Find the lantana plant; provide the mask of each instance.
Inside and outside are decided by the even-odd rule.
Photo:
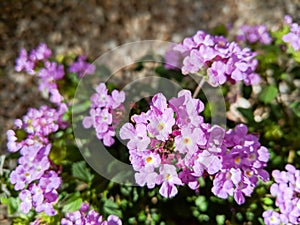
[[[91,63],[85,55],[55,55],[44,42],[29,52],[21,48],[14,70],[33,76],[42,95],[49,103],[36,108],[29,108],[26,114],[14,122],[14,127],[7,131],[7,155],[1,158],[0,168],[1,182],[0,202],[7,206],[9,220],[14,224],[112,225],[129,224],[264,224],[269,225],[300,224],[300,91],[300,26],[287,15],[279,29],[270,31],[265,25],[242,25],[232,40],[226,38],[227,30],[219,28],[209,34],[204,31],[196,31],[192,37],[187,37],[180,43],[173,43],[160,57],[158,61],[152,60],[151,70],[158,77],[175,81],[182,89],[170,97],[161,91],[133,102],[126,89],[126,75],[120,83],[111,79],[96,79],[109,72],[105,67],[98,68],[96,63]],[[92,153],[82,146],[89,146],[95,155],[100,147],[132,169],[134,183],[119,183],[109,180],[94,167],[86,158],[93,159]],[[216,92],[221,92],[225,109],[226,124],[212,122],[217,113],[203,88],[205,83]],[[123,69],[138,74],[149,68],[149,55],[135,64]],[[76,96],[85,97],[75,89],[87,78],[92,81],[91,90],[87,90],[88,98],[81,102]],[[118,171],[118,166],[113,161],[108,163],[107,171]],[[120,171],[114,177],[123,176],[125,171]],[[79,127],[83,133],[78,135],[75,131]]]

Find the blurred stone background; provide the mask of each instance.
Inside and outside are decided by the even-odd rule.
[[[0,7],[0,124],[0,152],[5,153],[5,131],[12,126],[14,118],[21,117],[26,111],[28,107],[38,107],[42,101],[37,90],[36,81],[28,75],[18,74],[13,71],[14,62],[19,50],[23,47],[29,50],[35,47],[41,42],[45,42],[56,53],[69,53],[86,54],[90,59],[94,59],[110,49],[124,43],[141,40],[152,39],[179,42],[186,36],[194,34],[197,30],[202,29],[208,32],[218,24],[232,25],[233,29],[243,24],[265,24],[271,28],[275,28],[282,23],[285,13],[290,15],[298,22],[300,18],[300,0],[294,0],[177,0],[160,1],[156,0],[143,1],[131,0],[127,1],[117,0],[88,0],[84,1],[76,0],[35,0],[0,0]]]

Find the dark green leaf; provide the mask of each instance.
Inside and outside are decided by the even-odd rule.
[[[77,178],[88,183],[91,183],[94,177],[94,176],[90,171],[85,161],[79,161],[81,162],[77,162],[72,165],[72,175]]]
[[[251,123],[255,122],[254,119],[254,117],[253,112],[251,108],[242,108],[238,107],[237,109],[248,122]]]
[[[122,213],[120,209],[119,208],[118,204],[113,201],[109,199],[105,201],[104,204],[103,208],[105,213],[115,215],[121,218],[122,218]]]
[[[297,101],[293,102],[290,106],[290,107],[296,115],[298,117],[300,117],[300,101]]]

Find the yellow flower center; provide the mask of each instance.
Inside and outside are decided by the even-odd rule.
[[[146,160],[147,163],[151,163],[153,160],[154,159],[150,156],[149,155],[146,159]]]
[[[170,174],[166,174],[165,177],[166,180],[170,180],[171,179],[171,175]]]
[[[161,131],[164,129],[164,122],[163,124],[162,122],[158,124],[157,128],[160,132]]]
[[[191,139],[188,137],[187,137],[183,139],[183,143],[187,145],[191,143]]]
[[[246,173],[247,176],[250,177],[254,174],[253,173],[251,170],[247,170]]]
[[[237,156],[234,161],[235,161],[236,164],[240,164],[241,163],[241,159],[240,156]]]

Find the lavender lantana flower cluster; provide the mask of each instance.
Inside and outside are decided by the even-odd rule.
[[[50,96],[50,101],[57,104],[61,103],[63,101],[63,97],[60,95],[56,81],[63,79],[64,75],[64,69],[63,65],[60,65],[55,62],[48,61],[52,54],[52,52],[45,43],[41,43],[36,49],[31,50],[29,55],[25,49],[21,49],[19,56],[16,61],[15,71],[19,72],[24,71],[31,75],[37,75],[39,78],[39,89],[46,97]],[[44,65],[40,68],[39,65]]]
[[[202,31],[198,31],[195,35],[184,39],[182,43],[175,45],[165,57],[167,57],[166,64],[181,68],[182,73],[186,75],[190,73],[194,74],[197,73],[201,75],[208,76],[208,80],[211,85],[215,86],[224,84],[227,81],[234,83],[242,80],[247,85],[257,84],[260,80],[260,76],[254,72],[257,66],[257,60],[255,59],[256,53],[253,52],[248,48],[241,49],[236,42],[228,42],[227,39],[221,36],[213,36]],[[183,59],[182,63],[180,59]],[[175,56],[171,54],[175,54]]]
[[[290,44],[292,48],[296,51],[299,51],[300,49],[300,27],[297,23],[293,23],[293,22],[291,17],[287,15],[286,17],[285,15],[285,22],[289,27],[290,28],[290,32],[282,37],[282,40],[286,43]]]
[[[237,41],[246,41],[252,44],[253,43],[270,44],[272,41],[272,39],[265,25],[256,25],[252,26],[246,25],[242,25],[244,26],[241,26],[238,32],[239,33],[236,37]]]
[[[87,74],[91,75],[95,73],[96,68],[95,66],[91,64],[86,62],[86,56],[84,55],[82,55],[77,58],[77,59],[69,68],[69,72],[76,73],[78,74],[79,78],[81,78],[86,74]]]
[[[114,144],[115,129],[119,121],[119,116],[124,109],[122,104],[125,100],[125,93],[122,91],[114,90],[109,94],[105,83],[100,83],[96,88],[96,93],[93,94],[90,99],[91,101],[90,110],[89,112],[90,116],[86,116],[83,120],[83,124],[84,128],[88,128],[92,127],[96,130],[96,135],[99,140],[103,140],[103,144],[106,146],[110,146]]]
[[[259,178],[264,181],[269,181],[269,173],[264,169],[267,165],[270,155],[266,147],[260,145],[258,138],[254,135],[248,133],[247,125],[240,124],[235,127],[235,129],[229,129],[225,134],[223,142],[221,146],[222,152],[222,169],[218,172],[214,178],[212,192],[217,196],[221,198],[226,198],[229,196],[234,196],[234,198],[238,204],[243,204],[245,201],[244,195],[249,197],[253,191],[257,183]]]
[[[90,208],[89,204],[85,203],[82,203],[81,207],[78,211],[72,212],[66,214],[66,217],[61,220],[61,225],[92,225],[90,224],[97,225],[122,225],[122,222],[118,216],[112,215],[108,216],[107,220],[104,220],[102,215],[101,215],[96,211]]]
[[[50,151],[52,145],[48,137],[51,134],[56,132],[61,128],[65,128],[66,124],[61,120],[62,113],[55,109],[43,106],[39,109],[29,109],[28,113],[22,119],[17,119],[15,122],[15,126],[16,130],[7,130],[7,137],[8,141],[7,145],[9,152],[20,152],[21,156],[18,160],[18,165],[14,171],[10,175],[10,181],[14,186],[15,190],[20,191],[19,196],[22,202],[20,208],[23,213],[28,213],[33,206],[36,212],[45,212],[47,215],[52,216],[56,214],[53,204],[55,204],[58,198],[57,190],[61,183],[61,179],[58,175],[58,172],[54,165],[49,158]]]
[[[264,221],[267,225],[291,224],[293,225],[300,224],[300,170],[297,170],[292,164],[287,164],[285,167],[286,171],[273,170],[272,174],[275,182],[271,187],[270,190],[272,196],[276,197],[275,205],[279,208],[279,213],[278,211],[268,210],[263,213]]]
[[[50,102],[57,104],[61,104],[64,100],[62,95],[60,94],[59,89],[57,81],[64,79],[65,71],[64,65],[53,62],[49,60],[52,54],[52,52],[45,43],[41,43],[36,49],[31,50],[29,55],[25,49],[21,49],[19,56],[16,61],[15,71],[19,72],[24,71],[31,75],[37,75],[39,79],[39,89],[44,96],[49,97]],[[77,74],[79,78],[83,77],[86,74],[93,74],[96,68],[95,66],[86,62],[86,57],[81,55],[78,59],[69,66],[68,71],[72,72]]]
[[[33,75],[36,73],[34,69],[35,69],[36,64],[40,61],[46,61],[51,57],[52,53],[52,52],[47,46],[45,43],[41,43],[37,48],[32,50],[29,55],[27,52],[24,48],[22,49],[21,50],[19,56],[16,61],[16,64],[15,69],[17,72],[26,71],[28,74]]]
[[[187,185],[196,191],[199,187],[198,178],[209,175],[215,176],[214,181],[213,193],[222,198],[233,196],[238,204],[242,204],[245,200],[243,195],[249,196],[252,192],[259,178],[266,180],[268,179],[268,174],[264,169],[269,158],[269,154],[266,148],[261,146],[256,136],[247,133],[247,129],[245,125],[238,125],[235,130],[230,130],[226,132],[223,128],[216,126],[211,127],[210,124],[204,122],[203,118],[200,114],[204,109],[204,104],[198,99],[193,99],[189,90],[183,90],[178,93],[178,97],[175,97],[167,101],[163,94],[156,94],[152,99],[152,103],[149,110],[145,113],[132,116],[133,123],[127,123],[122,126],[120,130],[120,137],[124,140],[129,139],[127,145],[130,155],[130,160],[136,173],[135,178],[138,185],[153,188],[157,185],[161,186],[159,191],[161,195],[168,198],[176,195],[178,191],[177,186]]]

